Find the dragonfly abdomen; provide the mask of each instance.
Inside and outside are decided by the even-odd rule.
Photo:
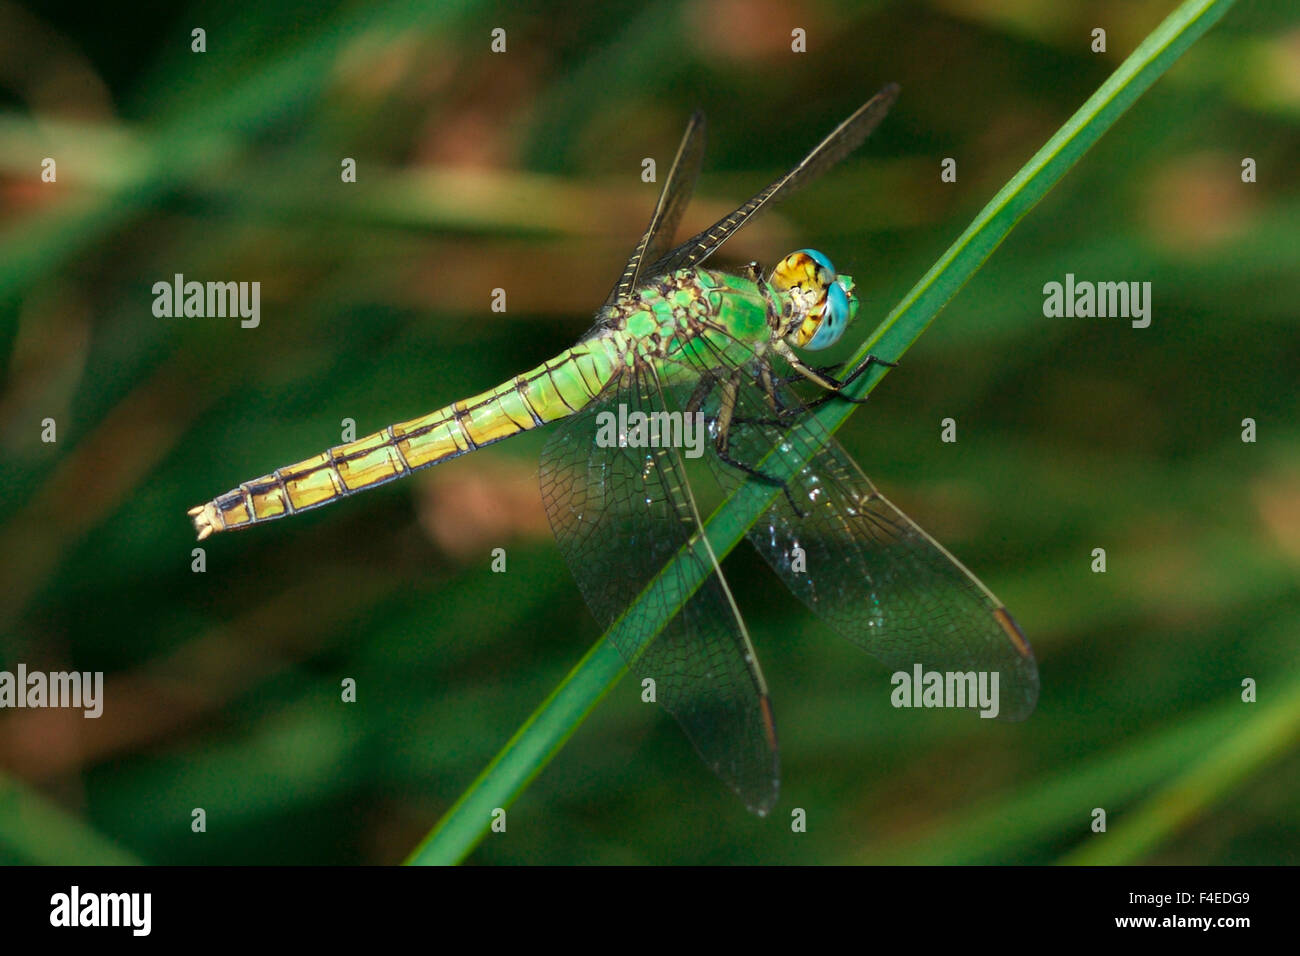
[[[610,379],[616,369],[613,342],[593,338],[487,392],[459,401],[419,418],[395,424],[359,440],[334,447],[318,455],[247,482],[189,512],[200,541],[216,532],[236,529],[322,506],[358,491],[369,489],[574,413],[585,407]]]

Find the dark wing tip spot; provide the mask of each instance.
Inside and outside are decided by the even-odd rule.
[[[1033,659],[1032,650],[1022,630],[1012,617],[1005,607],[998,607],[993,611],[993,615],[1013,644],[1020,655],[1026,659]]]

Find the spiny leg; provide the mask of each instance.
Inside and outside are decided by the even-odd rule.
[[[754,377],[755,384],[760,388],[775,413],[775,418],[761,418],[736,416],[731,420],[736,424],[788,427],[795,421],[803,410],[803,407],[791,408],[786,406],[779,396],[777,387],[787,385],[791,377],[779,377],[772,374],[771,366],[763,362]]]
[[[737,378],[732,377],[722,383],[718,412],[716,417],[717,433],[714,443],[714,450],[720,461],[743,472],[764,483],[780,487],[785,495],[792,509],[800,518],[806,514],[799,507],[792,494],[786,481],[767,474],[756,468],[731,456],[728,452],[728,443],[731,424],[743,421],[734,417],[738,384]],[[768,394],[774,398],[774,392],[769,390]]]
[[[858,378],[873,365],[880,365],[892,368],[896,368],[898,363],[884,360],[873,354],[868,354],[864,360],[840,382],[827,374],[827,379],[836,385],[835,389],[820,397],[810,404],[809,408],[815,408],[832,399],[838,399],[857,404],[865,404],[868,400],[868,396],[855,397],[844,394],[842,390]]]
[[[851,373],[841,381],[829,374],[836,366],[813,367],[805,366],[794,366],[798,374],[779,377],[771,376],[770,369],[766,368],[760,373],[759,383],[767,394],[774,407],[777,417],[773,419],[737,418],[737,423],[750,424],[788,426],[803,412],[814,410],[829,401],[837,399],[857,404],[867,404],[867,396],[856,397],[843,394],[842,389],[851,383],[873,365],[877,364],[897,368],[897,363],[885,361],[874,355],[868,355]],[[772,383],[785,386],[799,380],[810,380],[826,389],[826,393],[798,408],[784,408],[777,398]]]
[[[898,363],[894,362],[888,362],[874,355],[869,355],[842,381],[836,379],[831,373],[840,366],[834,364],[822,366],[812,367],[813,371],[825,381],[838,384],[841,388],[849,384],[873,364],[878,364],[890,367],[897,367]],[[774,379],[779,385],[787,386],[799,381],[807,380],[807,376],[800,373],[778,377]],[[860,401],[849,396],[841,395],[842,399],[848,401]]]
[[[694,389],[683,410],[686,415],[693,415],[701,410],[709,395],[717,384],[717,380],[713,372],[705,370],[701,375]]]
[[[828,393],[808,403],[806,407],[811,410],[832,399],[838,399],[857,404],[866,404],[867,396],[856,397],[843,394],[843,389],[859,377],[873,365],[896,367],[897,363],[885,361],[871,353],[847,376],[841,381],[823,371],[807,365],[783,342],[776,342],[775,349],[784,358],[799,375],[825,389]]]

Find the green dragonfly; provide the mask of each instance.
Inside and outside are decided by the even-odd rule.
[[[774,807],[779,790],[779,754],[773,713],[757,654],[703,528],[684,460],[702,453],[725,491],[755,482],[769,486],[771,504],[746,535],[793,593],[844,637],[897,670],[999,674],[1000,716],[1018,720],[1033,711],[1039,688],[1032,649],[1006,609],[960,562],[882,496],[850,457],[808,411],[826,400],[854,400],[840,390],[878,360],[870,356],[842,380],[805,362],[795,349],[820,350],[837,341],[858,309],[852,281],[819,252],[805,249],[785,257],[765,278],[755,262],[733,273],[703,268],[703,263],[756,213],[833,166],[865,140],[893,104],[899,88],[891,83],[853,113],[793,168],[727,216],[677,247],[669,249],[702,165],[705,122],[700,112],[691,118],[650,221],[592,327],[574,347],[495,388],[248,482],[189,512],[200,538],[313,508],[551,422],[559,422],[543,451],[540,487],[557,542],[591,610],[612,638],[633,671],[654,681],[656,698],[678,721],[706,763],[759,815]],[[817,398],[803,401],[793,384],[820,390]]]

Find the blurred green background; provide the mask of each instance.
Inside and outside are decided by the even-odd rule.
[[[0,862],[385,863],[401,861],[599,634],[551,540],[535,482],[543,433],[529,434],[323,510],[206,542],[207,572],[193,573],[187,507],[340,441],[341,420],[355,418],[358,436],[493,385],[572,344],[612,285],[651,211],[658,186],[639,180],[643,156],[668,164],[690,111],[701,106],[711,121],[704,175],[682,235],[728,211],[776,175],[887,80],[903,85],[899,104],[864,150],[729,243],[724,262],[771,261],[812,244],[857,278],[864,304],[842,354],[860,342],[996,191],[1173,7],[1174,3],[1021,1],[590,3],[262,3],[36,8],[0,1],[0,668],[104,670],[105,716],[47,709],[0,712]],[[1037,650],[1044,688],[1037,713],[1023,725],[992,725],[965,713],[892,710],[885,669],[827,631],[742,547],[724,563],[765,665],[782,735],[783,797],[772,819],[756,819],[705,769],[671,719],[623,680],[470,858],[475,863],[1003,862],[1295,863],[1300,856],[1300,394],[1300,131],[1300,14],[1292,2],[1241,2],[1148,93],[1015,231],[839,434],[881,488],[979,574],[1013,611]],[[192,279],[261,281],[261,324],[153,317],[151,285],[179,272]],[[1065,277],[1153,283],[1151,328],[1116,319],[1044,319],[1042,286]],[[491,548],[508,549],[508,574],[489,572]],[[1240,703],[1242,679],[1259,681],[1259,704]],[[339,703],[342,678],[358,680],[358,703]],[[808,54],[790,53],[792,28],[808,31]],[[790,833],[792,808],[807,809],[808,833]],[[939,182],[942,158],[958,160],[957,183]],[[358,183],[340,182],[342,158],[358,160]],[[1258,183],[1241,183],[1241,158],[1257,160]],[[944,417],[957,419],[958,443],[939,442]],[[1108,811],[1108,833],[1089,832],[1094,807]],[[40,182],[43,157],[57,158],[57,183]],[[207,30],[207,53],[189,52],[193,27]],[[491,28],[507,30],[507,52],[490,52]],[[1108,53],[1090,51],[1093,28],[1107,29]],[[192,808],[207,810],[207,833],[190,832]],[[57,420],[57,444],[40,442],[43,418]],[[1258,442],[1241,442],[1242,419],[1258,422]],[[489,310],[495,287],[507,290],[507,312]]]

